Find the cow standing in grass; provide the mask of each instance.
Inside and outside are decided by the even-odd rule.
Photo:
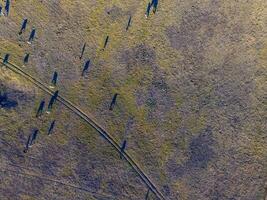
[[[20,35],[26,30],[27,22],[28,24],[28,19],[24,19],[22,23],[20,31],[19,30],[19,35]]]
[[[2,6],[0,6],[0,16],[2,16]]]
[[[89,69],[90,63],[91,61],[89,60],[91,59],[87,60],[85,64],[82,72],[82,76],[84,76],[85,72]]]
[[[23,152],[26,153],[27,153],[28,149],[32,146],[37,138],[39,131],[37,128],[35,131],[28,136],[28,138],[25,148]]]
[[[29,59],[29,53],[27,53],[24,58],[23,63],[26,64],[28,63]]]
[[[5,10],[6,12],[6,16],[10,15],[9,14],[10,8],[10,0],[6,0]]]
[[[57,122],[55,120],[51,122],[48,132],[48,135],[51,135],[53,130],[55,126],[55,122]]]
[[[36,116],[37,117],[41,116],[44,110],[45,104],[45,100],[42,100],[40,103],[39,107],[37,111]]]
[[[147,6],[146,12],[145,16],[148,18],[150,14],[151,7],[151,3],[149,2]]]
[[[51,82],[53,86],[56,86],[58,77],[58,73],[55,71],[53,75],[52,80]]]
[[[51,111],[54,104],[57,99],[59,91],[56,91],[51,98],[48,105],[48,112],[50,112]]]
[[[152,4],[153,8],[153,13],[156,13],[158,6],[158,0],[152,0],[151,6]]]
[[[30,44],[34,39],[36,34],[36,30],[37,29],[33,28],[30,35],[28,42]]]
[[[112,101],[110,105],[109,110],[113,111],[111,110],[113,110],[116,103],[117,98],[118,94],[117,92],[113,97]]]
[[[3,63],[6,64],[7,64],[10,56],[10,54],[6,54],[3,60]]]

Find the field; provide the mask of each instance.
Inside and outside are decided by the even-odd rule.
[[[118,144],[122,145],[123,141],[127,141],[126,151],[159,190],[167,200],[266,200],[267,190],[267,44],[267,0],[159,0],[157,12],[145,17],[148,1],[98,0],[11,0],[10,15],[0,17],[0,57],[10,54],[9,61],[46,85],[50,85],[54,71],[58,71],[58,81],[56,89],[61,96],[71,102],[107,131]],[[0,68],[0,199],[23,200],[39,199],[76,200],[145,200],[148,188],[133,169],[105,139],[94,129],[60,102],[56,102],[50,114],[45,113],[36,119],[36,113],[40,103],[44,98],[46,108],[51,96],[1,63]],[[36,141],[27,153],[23,153],[28,137],[36,128],[40,131]],[[118,93],[117,102],[113,110],[108,109],[114,93]],[[31,45],[27,43],[32,28],[36,28],[36,36]],[[19,35],[22,22],[26,17],[28,21],[26,31]],[[54,132],[50,135],[47,134],[49,124],[56,119]],[[85,75],[81,76],[84,64],[90,58],[91,63]],[[156,200],[160,199],[153,192],[149,192],[147,200]],[[24,65],[23,60],[26,53],[30,54],[28,63]],[[83,58],[79,59],[84,42],[86,46]],[[128,31],[126,28],[130,15],[132,20]],[[104,45],[107,35],[109,39],[105,49]],[[0,5],[4,6],[6,1],[0,0]]]

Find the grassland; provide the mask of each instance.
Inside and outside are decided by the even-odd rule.
[[[173,200],[206,200],[220,199],[265,200],[267,188],[266,112],[267,18],[267,3],[263,0],[233,1],[199,0],[159,0],[158,12],[145,19],[146,1],[98,0],[17,0],[12,3],[9,17],[0,16],[0,57],[9,52],[11,62],[21,65],[25,54],[30,53],[29,63],[22,68],[45,83],[50,84],[52,75],[55,70],[59,73],[58,89],[62,95],[74,103],[100,123],[120,143],[127,139],[127,150],[144,170],[167,198]],[[136,200],[145,199],[147,188],[132,170],[106,142],[91,128],[58,103],[51,114],[35,118],[36,110],[41,100],[49,101],[49,97],[19,76],[1,66],[0,71],[0,90],[7,93],[9,101],[16,101],[18,105],[10,108],[2,106],[0,110],[0,169],[9,169],[16,172],[0,172],[0,199],[97,199]],[[13,153],[21,154],[28,136],[34,128],[39,128],[41,132],[37,142],[25,156],[19,156]],[[54,179],[86,189],[88,192],[36,178],[22,177],[23,173]],[[91,59],[92,63],[86,77],[81,77],[82,67],[87,59]],[[119,93],[117,105],[112,112],[107,109],[114,93]],[[37,31],[37,37],[30,46],[26,42],[33,26]],[[48,125],[53,119],[57,119],[55,131],[52,136],[47,136]],[[27,29],[20,37],[18,34],[23,18],[28,18],[29,22]],[[79,59],[81,48],[86,41],[87,46],[83,60]],[[125,30],[130,15],[133,23],[128,31]],[[103,47],[107,35],[110,39],[105,51]],[[157,198],[150,193],[150,200]]]

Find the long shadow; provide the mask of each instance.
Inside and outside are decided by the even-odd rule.
[[[128,163],[134,170],[142,180],[159,199],[163,199],[164,200],[166,199],[160,191],[155,185],[148,177],[139,166],[130,156],[126,151],[125,151],[121,153],[121,148],[118,142],[106,131],[95,121],[79,108],[69,101],[63,97],[59,95],[58,96],[57,100],[61,103],[72,112],[74,113],[82,119],[92,127],[109,143],[113,146],[118,153],[122,155]],[[42,90],[50,95],[54,95],[54,92],[47,86],[43,83],[23,70],[19,67],[9,62],[7,62],[2,64],[12,71],[22,76],[29,81]],[[1,57],[0,60],[4,60]]]

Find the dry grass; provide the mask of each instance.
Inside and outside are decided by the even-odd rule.
[[[147,19],[144,17],[147,1],[114,1],[94,0],[34,1],[18,0],[12,2],[10,17],[0,17],[0,56],[10,52],[12,62],[21,65],[25,53],[30,53],[30,63],[23,68],[49,85],[54,70],[59,72],[58,88],[61,94],[91,115],[120,142],[127,138],[128,143],[127,150],[169,199],[263,199],[266,176],[266,81],[267,48],[266,44],[266,2],[261,0],[249,1],[178,1],[165,0],[159,2],[159,10]],[[37,145],[32,148],[29,155],[43,159],[42,164],[26,158],[18,164],[22,166],[33,167],[38,174],[43,175],[56,176],[60,179],[94,190],[99,194],[107,194],[117,199],[143,199],[147,190],[129,167],[122,161],[111,147],[90,128],[60,105],[49,115],[45,115],[35,120],[35,113],[41,99],[45,98],[47,103],[50,98],[21,78],[1,67],[0,83],[7,89],[11,99],[18,101],[18,107],[11,109],[0,108],[0,126],[5,130],[1,136],[15,147],[16,151],[21,152],[27,137],[33,127],[39,127],[42,132]],[[39,191],[29,192],[23,182],[33,184],[34,180],[20,179],[18,187],[13,187],[18,177],[7,175],[0,175],[0,179],[6,179],[0,185],[0,197],[25,199],[38,198],[88,199],[87,194],[62,187],[56,192],[55,187],[39,180]],[[31,46],[26,43],[32,26],[37,28],[37,37]],[[23,18],[29,18],[28,30],[21,36],[17,36]],[[52,119],[57,119],[55,133],[50,138],[45,134]],[[80,77],[84,62],[90,58],[93,63],[85,77]],[[118,102],[113,112],[108,111],[109,104],[115,92],[119,93]],[[1,167],[7,167],[6,162],[15,157],[1,152]],[[85,41],[87,46],[83,60],[79,60],[80,51]],[[65,166],[55,168],[51,165],[45,165],[46,160]],[[132,18],[132,24],[129,30],[125,30],[130,14]],[[102,50],[107,34],[110,39],[106,49]],[[13,149],[0,142],[0,148]],[[25,95],[25,98],[18,98],[17,93]],[[127,123],[132,119],[132,123],[128,128]]]

